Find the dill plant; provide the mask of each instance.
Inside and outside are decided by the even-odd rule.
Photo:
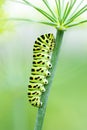
[[[27,19],[21,18],[11,18],[11,20],[15,20],[31,22],[36,22],[42,24],[48,25],[54,27],[56,30],[56,42],[54,50],[52,56],[52,58],[51,62],[53,67],[50,69],[51,75],[48,79],[49,84],[47,85],[47,89],[45,93],[41,96],[41,101],[43,102],[43,106],[40,108],[38,108],[38,114],[37,112],[36,122],[34,130],[42,130],[42,127],[46,110],[47,103],[48,97],[52,83],[54,77],[57,64],[59,52],[61,45],[63,37],[65,30],[66,30],[71,27],[79,25],[87,22],[87,19],[84,19],[84,20],[80,18],[82,14],[84,14],[87,10],[87,3],[84,4],[85,0],[54,0],[55,4],[55,9],[52,8],[50,4],[50,0],[42,0],[43,4],[45,5],[48,10],[48,11],[39,7],[31,3],[30,0],[16,0],[16,2],[23,4],[27,5],[25,6],[30,6],[36,10],[44,16],[48,20],[44,21],[38,21],[32,20],[28,18]]]

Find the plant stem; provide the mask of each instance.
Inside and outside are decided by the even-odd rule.
[[[47,102],[50,90],[52,83],[54,77],[57,64],[59,52],[61,45],[63,37],[64,31],[62,30],[57,30],[56,38],[56,42],[55,47],[53,51],[51,63],[52,63],[52,68],[50,69],[51,75],[48,79],[48,85],[46,85],[46,92],[42,94],[41,99],[42,103],[43,103],[42,107],[38,109],[37,117],[36,118],[36,122],[34,130],[42,130],[42,127],[43,123],[46,110]]]

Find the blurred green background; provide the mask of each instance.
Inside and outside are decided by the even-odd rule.
[[[39,35],[46,33],[50,33],[48,32],[54,33],[55,36],[56,34],[56,30],[50,27],[45,26],[43,25],[26,23],[22,22],[16,22],[15,25],[14,31],[10,32],[4,32],[6,33],[0,35],[0,130],[33,130],[36,116],[37,112],[37,108],[32,107],[28,102],[27,93],[28,78],[29,78],[31,68],[32,64],[32,51],[34,42]],[[48,103],[45,119],[44,123],[43,130],[54,130],[52,129],[59,130],[87,130],[87,26],[82,26],[84,27],[74,28],[69,30],[65,32],[61,49],[59,57],[58,64],[55,76],[49,98]]]

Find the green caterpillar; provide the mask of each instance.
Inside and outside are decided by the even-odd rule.
[[[48,85],[48,79],[47,81],[46,77],[51,75],[51,73],[49,71],[50,68],[52,68],[51,60],[51,56],[55,45],[55,40],[53,34],[49,33],[49,34],[42,35],[36,39],[35,44],[34,42],[33,53],[33,59],[31,71],[31,75],[29,79],[28,91],[28,95],[29,101],[31,104],[32,105],[36,107],[40,107],[42,106],[41,97],[42,93],[46,91],[45,86],[47,83]]]

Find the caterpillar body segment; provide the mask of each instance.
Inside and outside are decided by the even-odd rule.
[[[33,90],[35,91],[29,91],[28,93],[28,97],[32,97],[31,98],[34,96],[40,96],[41,95],[41,91],[37,90]]]
[[[49,69],[50,68],[52,68],[52,64],[50,63],[51,62],[45,59],[41,60],[43,59],[36,59],[38,60],[33,60],[33,66],[40,67],[45,67]]]
[[[41,107],[42,106],[42,102],[40,100],[40,96],[34,96],[30,98],[29,99],[30,104],[34,106],[35,107]]]
[[[49,84],[48,83],[48,81],[45,76],[39,75],[31,75],[30,78],[30,82],[35,83]]]
[[[52,57],[48,54],[42,53],[37,53],[35,54],[34,52],[33,57],[35,59],[44,59],[44,58],[48,60],[52,59],[50,58]]]
[[[38,90],[42,92],[45,92],[46,90],[44,87],[44,85],[40,83],[32,83],[30,82],[28,86],[28,90],[31,91]]]
[[[46,44],[41,42],[37,40],[36,42],[35,40],[34,48],[40,47],[41,49],[45,48],[43,49],[49,50],[49,48]]]
[[[50,34],[46,34],[42,35],[36,39],[36,40],[33,47],[33,60],[32,64],[31,73],[29,80],[28,91],[28,98],[31,105],[35,107],[41,107],[43,103],[42,103],[41,99],[42,93],[43,95],[46,90],[46,84],[48,84],[48,82],[47,77],[51,75],[50,70],[52,67],[51,61],[51,57],[53,50],[55,46],[55,39],[53,35],[54,34],[48,33]]]
[[[49,48],[51,52],[54,48],[54,38],[53,34],[44,34],[46,35],[41,35],[41,37],[37,38],[37,42],[39,43],[43,43],[44,46],[44,43],[46,47],[46,44]]]
[[[46,67],[32,67],[31,72],[31,74],[37,75],[41,75],[46,76],[46,77],[51,75],[51,74]]]
[[[37,46],[38,47],[34,47],[33,50],[33,52],[34,54],[40,52],[38,53],[43,53],[41,52],[49,54],[50,52],[51,51],[47,48],[41,48]]]

